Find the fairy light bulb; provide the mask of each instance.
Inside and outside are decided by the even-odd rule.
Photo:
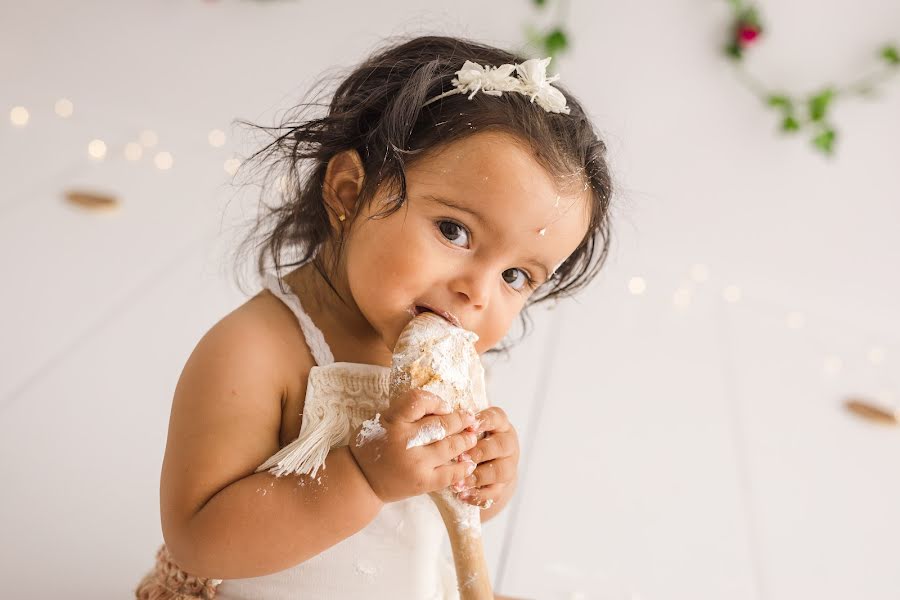
[[[104,141],[97,139],[93,139],[88,145],[88,153],[91,158],[97,160],[102,160],[106,157],[107,151],[107,147]]]
[[[628,288],[631,294],[635,295],[639,295],[643,294],[646,290],[647,285],[645,280],[642,277],[636,276],[630,279],[628,284]]]
[[[232,158],[225,161],[223,166],[225,171],[230,175],[235,175],[239,168],[241,163],[239,159]]]
[[[739,287],[735,285],[728,285],[723,291],[723,297],[727,302],[731,303],[735,303],[741,300],[742,295],[741,291]]]
[[[165,151],[157,153],[154,157],[154,163],[156,167],[160,170],[168,170],[172,168],[174,161],[172,155],[168,152]]]
[[[224,145],[226,141],[226,136],[224,132],[218,129],[214,129],[208,133],[208,140],[209,144],[213,147],[220,147]]]
[[[55,112],[59,117],[64,118],[68,118],[72,116],[74,111],[74,107],[73,103],[69,100],[65,98],[60,98],[62,99],[57,100],[54,107]]]
[[[22,106],[14,106],[10,112],[10,120],[12,124],[17,127],[24,127],[29,122],[30,116],[28,110]]]

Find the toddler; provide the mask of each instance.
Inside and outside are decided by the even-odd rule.
[[[476,350],[481,354],[508,349],[502,343],[512,324],[531,305],[576,292],[594,277],[608,254],[611,187],[605,147],[577,99],[545,73],[550,59],[527,59],[490,46],[458,38],[429,36],[393,43],[370,56],[340,83],[322,117],[289,119],[274,130],[273,141],[251,157],[280,175],[280,202],[266,206],[251,237],[263,290],[215,324],[201,339],[185,365],[174,394],[160,486],[161,521],[165,544],[158,550],[156,566],[137,587],[137,598],[285,599],[290,598],[440,599],[459,598],[452,564],[442,551],[447,532],[427,493],[451,487],[460,499],[480,507],[482,523],[505,508],[516,486],[519,451],[517,432],[501,408],[493,406],[475,415],[450,410],[440,397],[416,389],[388,403],[391,354],[401,331],[417,313],[429,311],[477,335]],[[444,432],[416,446],[422,430]]]

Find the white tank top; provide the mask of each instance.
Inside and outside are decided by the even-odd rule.
[[[259,577],[221,581],[216,588],[216,600],[296,600],[309,598],[387,600],[458,600],[455,570],[449,557],[446,530],[437,508],[427,495],[386,504],[375,519],[363,529],[309,560],[277,573]],[[321,332],[304,311],[299,298],[271,272],[264,280],[264,286],[288,306],[296,316],[316,363],[309,374],[299,437],[259,467],[257,471],[303,472],[315,476],[330,448],[349,444],[349,433],[362,422],[387,409],[390,369],[377,365],[336,362]]]

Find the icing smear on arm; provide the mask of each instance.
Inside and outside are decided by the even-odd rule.
[[[374,440],[382,438],[386,435],[386,431],[380,421],[380,413],[378,413],[371,419],[364,421],[356,439],[356,444],[358,448]]]

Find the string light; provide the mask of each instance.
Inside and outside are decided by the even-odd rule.
[[[643,294],[646,290],[647,286],[646,281],[642,277],[636,276],[630,279],[628,284],[628,288],[630,292],[634,295],[639,295]]]
[[[742,295],[739,287],[735,285],[728,285],[723,291],[723,297],[727,302],[731,303],[735,303],[740,301]]]
[[[230,175],[235,175],[239,168],[241,163],[240,159],[232,158],[224,161],[224,170]]]
[[[102,160],[106,157],[107,151],[107,147],[104,141],[97,139],[93,139],[88,145],[88,153],[91,158],[97,160]]]
[[[24,127],[28,122],[30,118],[28,110],[22,106],[16,106],[10,110],[10,120],[13,126]]]
[[[158,145],[158,136],[152,129],[145,129],[139,133],[139,142],[129,142],[124,149],[124,157],[130,161],[139,161],[143,154],[143,148],[150,148]],[[690,284],[682,283],[672,294],[672,304],[677,309],[686,310],[693,302],[693,291]],[[827,352],[822,358],[822,370],[825,376],[835,377],[844,371],[844,360],[839,356]],[[710,268],[704,263],[695,263],[689,268],[690,280],[695,283],[706,283],[710,278]],[[786,328],[798,330],[806,326],[807,317],[802,311],[792,310],[784,316]],[[15,126],[24,128],[30,121],[29,111],[23,106],[14,106],[10,112],[10,121]],[[885,347],[872,345],[864,355],[872,366],[882,366],[886,360]],[[89,156],[96,160],[103,160],[108,152],[106,142],[95,138],[88,145]],[[644,295],[649,287],[644,277],[634,276],[629,279],[627,286],[630,293],[635,296]],[[68,98],[60,98],[54,105],[55,113],[61,118],[70,118],[74,113],[74,105]],[[729,303],[736,303],[742,300],[743,292],[737,284],[729,284],[722,291],[722,298]],[[171,152],[156,152],[153,163],[160,170],[170,170],[175,163]],[[228,136],[220,129],[211,129],[206,136],[210,145],[217,148],[225,145]],[[242,160],[229,157],[222,165],[228,175],[236,175]],[[878,399],[885,404],[896,403],[896,398],[890,390],[884,389],[877,394]],[[284,193],[288,187],[288,179],[282,175],[278,180],[278,186]]]
[[[858,384],[874,376],[874,372],[867,372],[860,369],[878,367],[884,364],[887,359],[885,346],[878,344],[870,344],[855,354],[845,353],[841,356],[828,349],[834,346],[834,340],[819,339],[823,330],[812,329],[801,339],[807,342],[811,342],[821,350],[820,367],[823,378],[831,380],[852,378]],[[780,314],[786,329],[794,330],[809,329],[808,316],[804,311],[787,309],[775,302],[771,302],[756,297],[751,304],[752,309],[762,308],[774,317]],[[674,310],[684,310],[694,303],[696,290],[691,283],[683,281],[674,290],[671,299]],[[884,380],[881,385],[888,386],[877,395],[881,402],[900,417],[900,401],[897,394],[891,393],[888,388],[895,387],[900,391],[900,382]],[[721,298],[724,302],[731,303],[744,302],[744,293],[739,285],[732,283],[722,288]],[[689,271],[692,282],[706,281],[709,277],[709,268],[699,263],[691,266]],[[647,289],[646,281],[640,277],[632,277],[628,283],[629,290],[637,296]],[[890,376],[891,370],[882,370],[882,379]],[[877,381],[869,381],[868,388],[877,387]],[[871,398],[877,397],[873,391],[867,395]],[[848,327],[854,327],[849,324],[844,325]]]
[[[213,147],[220,147],[224,145],[226,141],[226,137],[224,132],[218,129],[214,129],[208,133],[208,140],[209,144]]]
[[[54,110],[57,115],[62,118],[68,118],[72,116],[74,111],[74,107],[73,103],[69,100],[65,98],[60,98],[55,104]]]
[[[154,158],[154,163],[157,168],[161,170],[168,170],[172,168],[174,161],[172,155],[168,152],[163,151],[156,154]]]

